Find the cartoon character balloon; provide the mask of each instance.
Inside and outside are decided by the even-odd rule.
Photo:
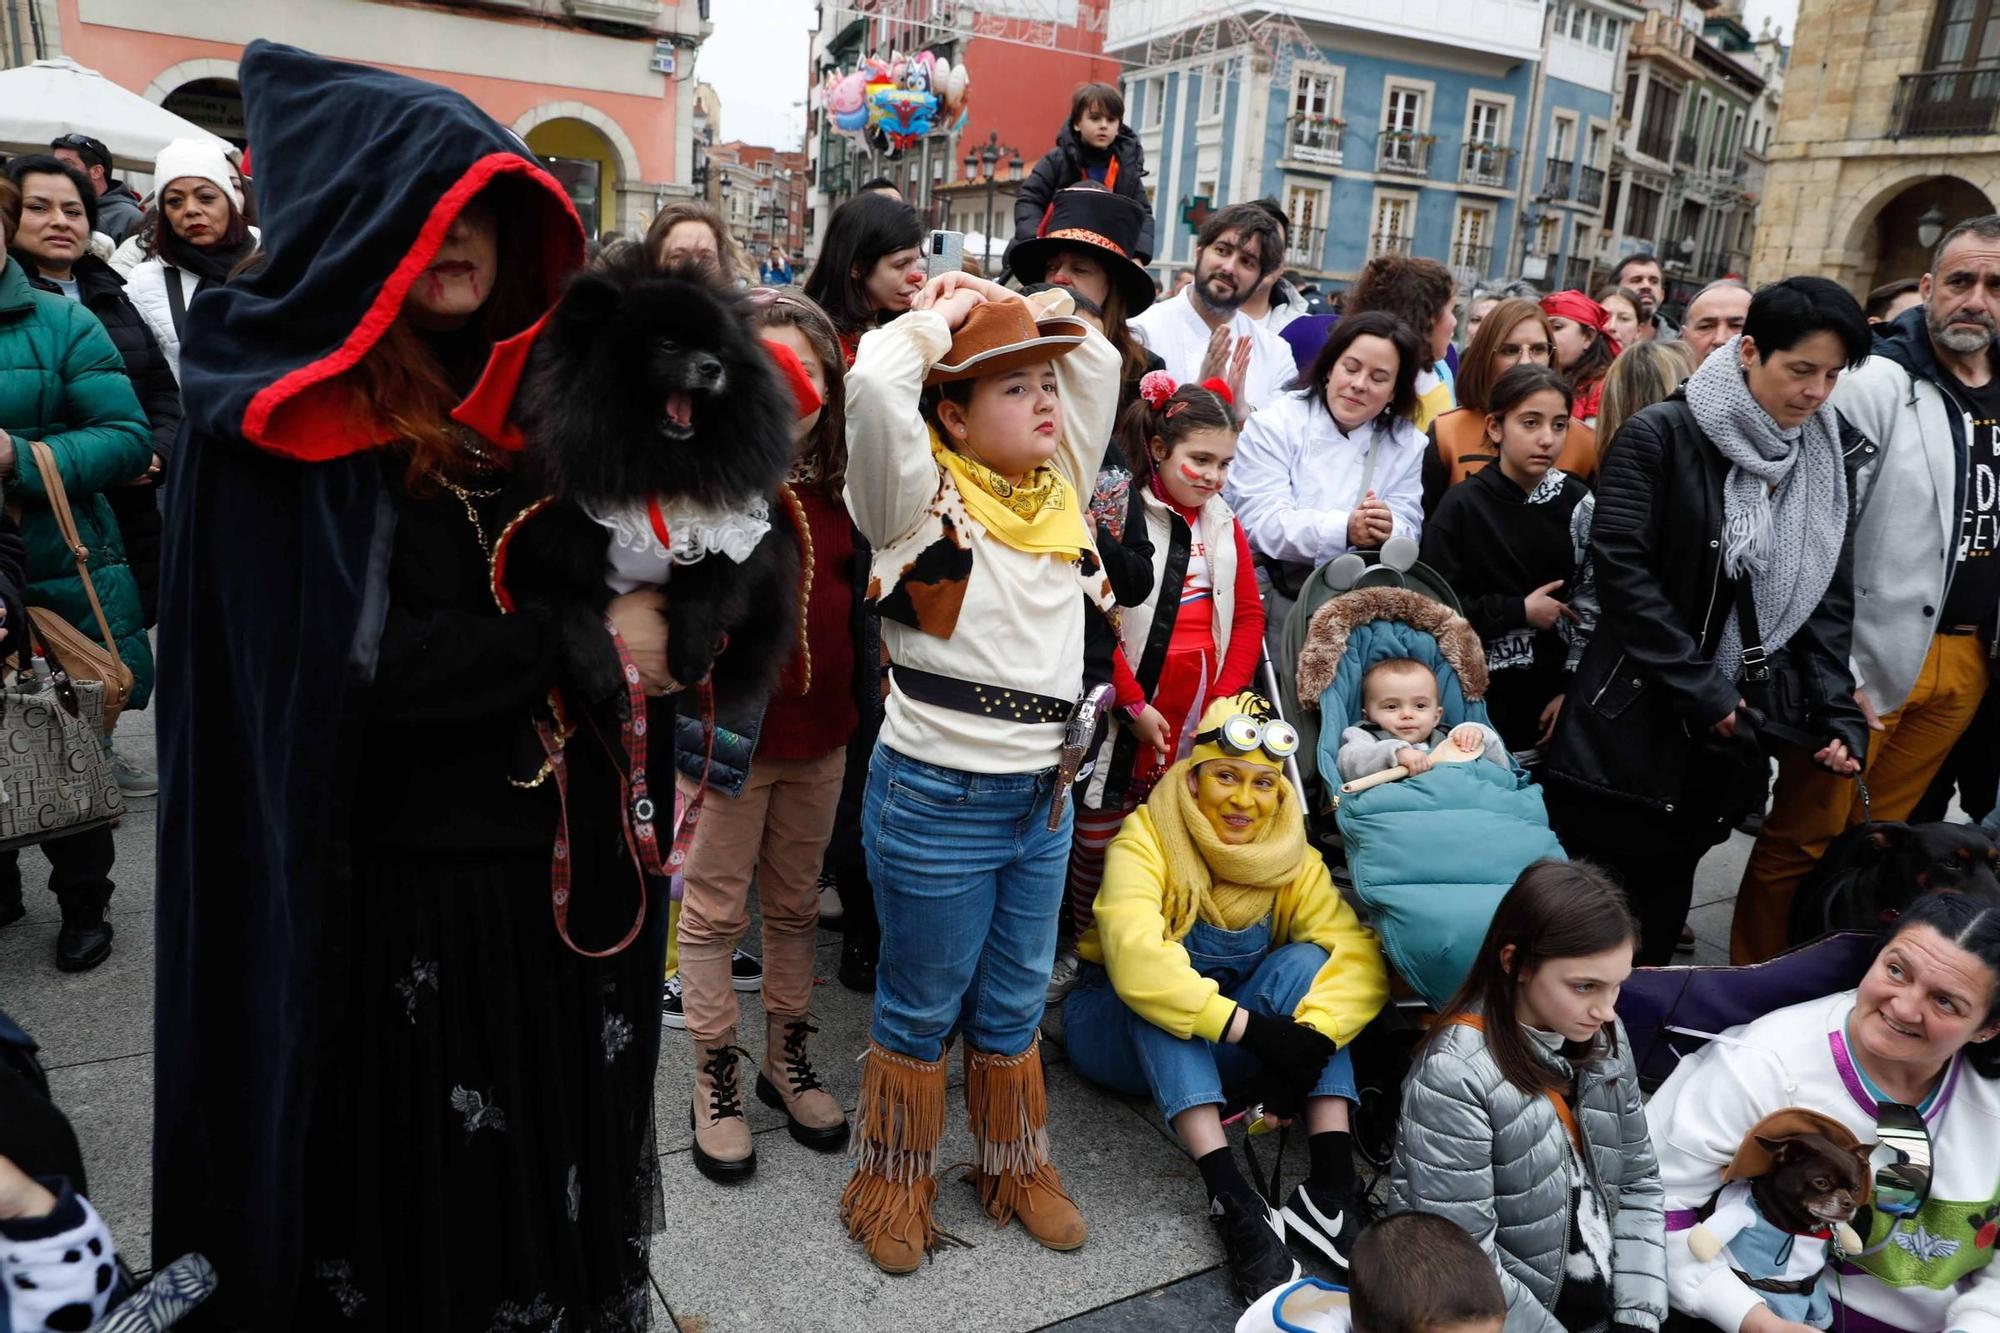
[[[835,127],[844,132],[854,133],[865,129],[868,115],[865,90],[866,76],[859,71],[840,77],[829,70],[826,80],[825,101],[828,113]]]
[[[963,65],[953,67],[947,59],[925,50],[912,57],[893,51],[887,60],[878,55],[867,56],[856,70],[843,76],[829,70],[821,86],[822,99],[834,129],[853,135],[859,143],[891,159],[916,147],[922,138],[939,129],[964,127],[969,76]]]
[[[876,137],[877,148],[892,158],[914,147],[931,129],[938,107],[938,99],[929,89],[929,70],[923,65],[898,61],[896,82],[878,90],[871,85],[868,99],[870,128]]]

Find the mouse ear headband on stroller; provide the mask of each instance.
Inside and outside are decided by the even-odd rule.
[[[1420,548],[1416,541],[1401,535],[1386,540],[1380,549],[1378,563],[1370,564],[1363,555],[1350,551],[1337,557],[1327,565],[1325,579],[1328,586],[1338,593],[1368,587],[1402,587],[1405,583],[1404,575],[1416,564]]]

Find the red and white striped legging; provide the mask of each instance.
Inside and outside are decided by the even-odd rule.
[[[1106,849],[1129,813],[1137,808],[1138,800],[1130,798],[1113,808],[1097,809],[1079,805],[1075,811],[1072,847],[1068,870],[1067,903],[1068,915],[1075,938],[1080,938],[1093,924],[1094,901],[1102,878]]]

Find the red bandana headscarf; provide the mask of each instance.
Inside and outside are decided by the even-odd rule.
[[[1621,350],[1617,341],[1607,331],[1608,315],[1604,307],[1581,291],[1569,288],[1542,298],[1540,306],[1544,314],[1570,320],[1593,329],[1604,337],[1614,356]]]

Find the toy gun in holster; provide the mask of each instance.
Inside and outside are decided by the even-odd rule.
[[[1063,813],[1072,787],[1090,775],[1094,765],[1089,759],[1096,748],[1099,728],[1114,696],[1113,685],[1104,683],[1087,690],[1074,708],[1067,723],[1055,780],[1047,828],[1052,831],[1060,827]]]

